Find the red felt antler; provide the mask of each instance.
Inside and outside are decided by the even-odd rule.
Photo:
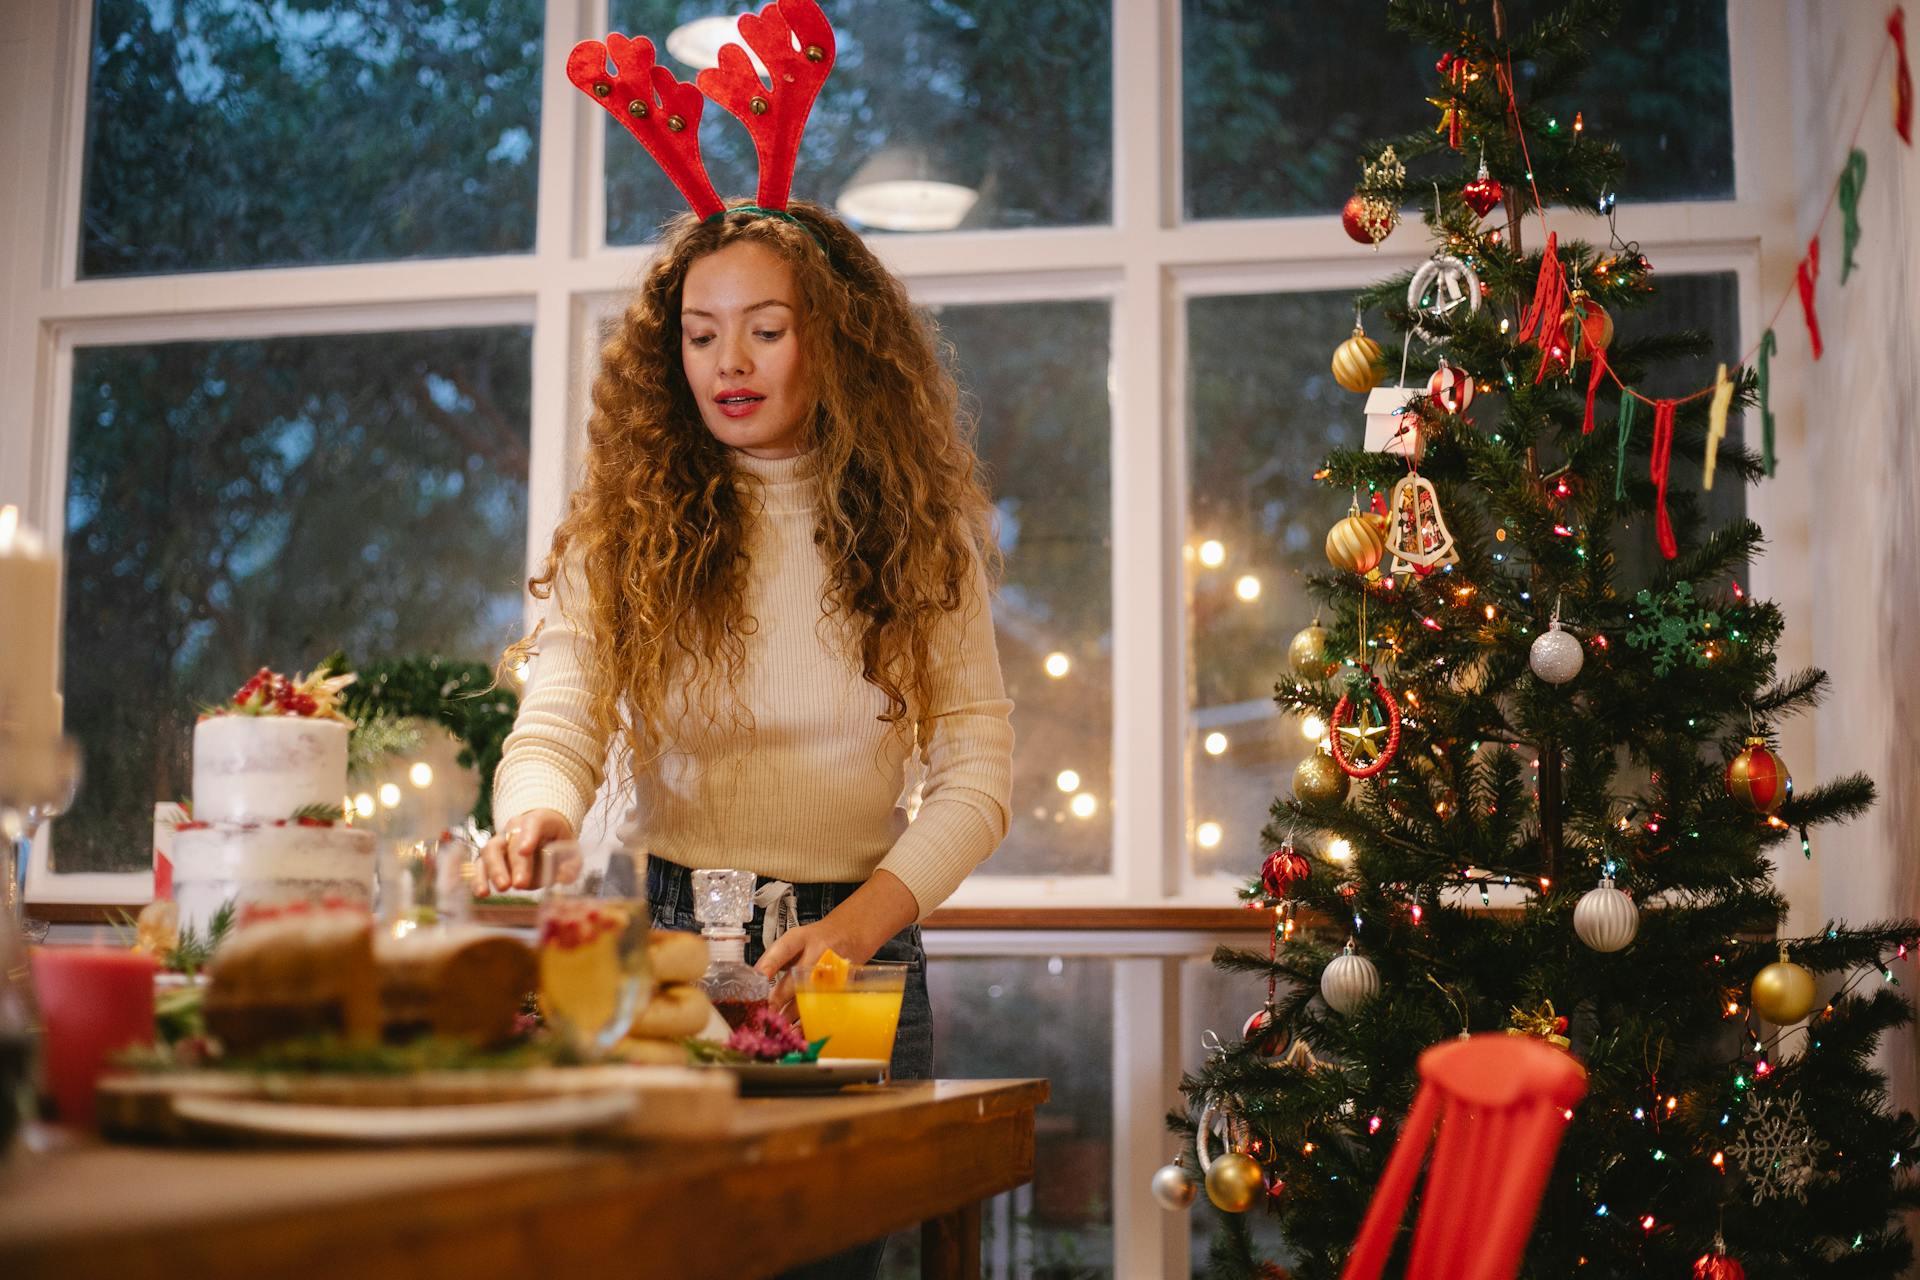
[[[645,37],[632,40],[617,32],[608,34],[607,41],[583,40],[571,51],[566,68],[569,80],[600,103],[641,142],[701,219],[720,213],[725,209],[708,176],[699,150],[698,125],[704,103],[700,90],[657,64],[653,44]],[[609,57],[618,74],[608,74]]]
[[[788,203],[800,139],[813,104],[834,63],[835,45],[832,28],[814,0],[773,0],[757,14],[744,14],[739,20],[740,33],[770,73],[771,87],[763,83],[744,50],[732,42],[721,47],[718,67],[702,71],[697,78],[699,89],[746,125],[755,143],[759,167],[758,206],[783,211]]]

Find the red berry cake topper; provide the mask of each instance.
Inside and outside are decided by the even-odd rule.
[[[358,678],[352,673],[333,675],[324,668],[291,679],[263,666],[237,690],[226,703],[207,709],[200,718],[213,714],[234,714],[250,716],[285,716],[332,719],[352,723],[339,706],[341,692]]]
[[[586,39],[573,48],[567,63],[568,80],[595,99],[639,140],[703,220],[727,212],[705,169],[696,134],[705,96],[741,120],[753,138],[760,166],[756,211],[785,217],[800,140],[814,102],[834,63],[835,45],[832,28],[814,0],[772,0],[758,12],[740,17],[739,32],[767,70],[772,84],[762,80],[739,42],[722,45],[718,67],[702,70],[691,85],[657,63],[652,41],[611,32],[605,42]]]

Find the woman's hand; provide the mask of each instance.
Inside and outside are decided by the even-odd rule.
[[[904,883],[890,872],[878,869],[867,882],[818,922],[789,929],[768,947],[755,968],[764,976],[777,982],[771,1001],[777,1009],[791,1003],[791,981],[781,973],[790,967],[809,971],[829,948],[853,964],[866,964],[885,942],[919,917],[918,901]]]
[[[511,889],[532,889],[536,855],[541,848],[552,841],[575,839],[575,831],[566,816],[549,809],[532,809],[515,816],[481,850],[482,874],[472,887],[476,898]]]
[[[878,948],[855,940],[845,927],[846,921],[835,921],[843,908],[835,910],[815,924],[794,927],[781,935],[766,951],[756,966],[757,970],[774,984],[770,997],[772,1007],[785,1012],[795,1003],[791,973],[783,972],[791,967],[801,972],[810,971],[829,948],[855,965],[865,963]]]

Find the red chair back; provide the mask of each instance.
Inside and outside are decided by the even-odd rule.
[[[1440,1044],[1423,1052],[1418,1065],[1422,1083],[1342,1273],[1342,1280],[1378,1280],[1392,1252],[1404,1211],[1432,1141],[1433,1150],[1406,1272],[1407,1280],[1510,1280],[1516,1275],[1570,1110],[1586,1094],[1586,1071],[1572,1055],[1532,1037],[1486,1034]]]

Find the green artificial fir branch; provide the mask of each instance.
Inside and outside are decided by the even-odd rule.
[[[341,699],[343,711],[362,726],[361,733],[392,733],[393,721],[419,717],[443,724],[462,744],[457,763],[476,770],[480,792],[471,819],[482,830],[492,827],[492,785],[505,740],[511,730],[519,705],[518,694],[497,683],[493,671],[483,663],[457,661],[430,655],[377,662],[359,668],[357,681],[346,688]],[[334,671],[351,670],[344,655],[336,652],[323,666]]]

